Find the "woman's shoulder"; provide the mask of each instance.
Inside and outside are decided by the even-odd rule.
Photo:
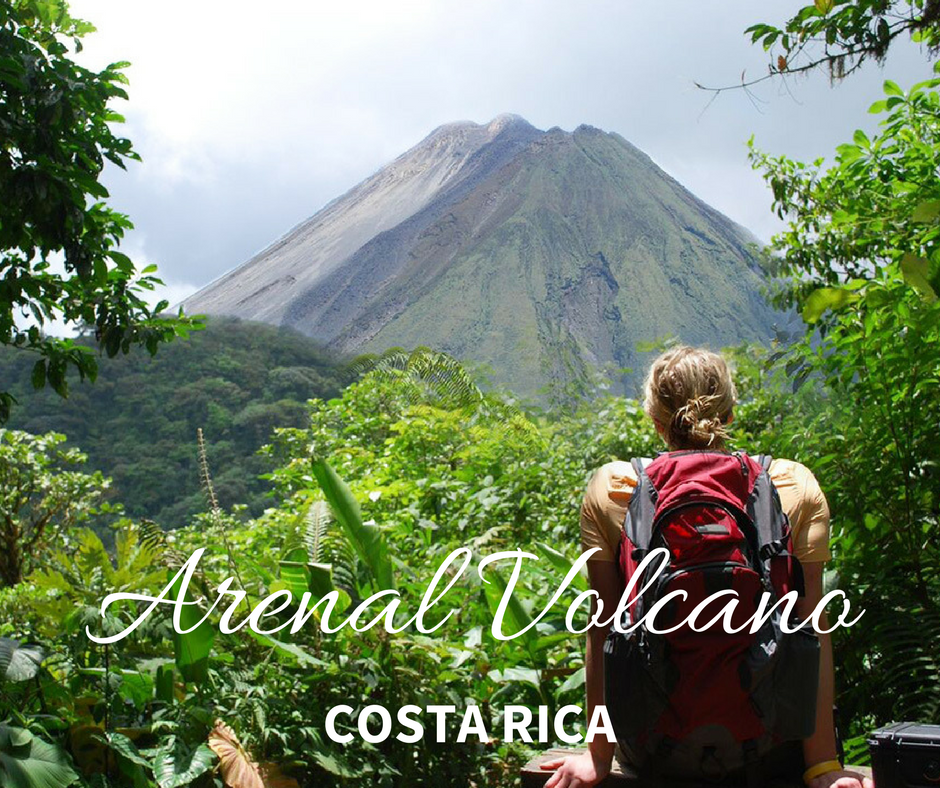
[[[620,478],[627,478],[636,479],[636,473],[631,461],[618,459],[610,461],[597,468],[595,475],[613,479]]]
[[[815,481],[815,478],[811,470],[805,465],[797,461],[785,458],[774,457],[771,462],[769,470],[769,474],[774,482],[778,479],[790,479],[798,481],[811,480]]]
[[[637,476],[631,462],[622,460],[615,460],[606,463],[598,468],[593,475],[587,491],[588,496],[600,500],[628,500],[637,484]]]
[[[782,506],[789,518],[793,531],[794,553],[801,562],[826,562],[832,557],[828,547],[830,512],[826,497],[811,470],[800,462],[782,458],[773,460],[769,470],[771,480],[779,494]]]
[[[813,472],[805,465],[799,462],[784,458],[774,458],[769,469],[770,478],[781,493],[784,488],[789,488],[804,501],[822,503],[825,499],[819,484]]]

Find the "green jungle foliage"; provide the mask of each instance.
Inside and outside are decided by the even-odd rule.
[[[509,572],[489,567],[483,584],[474,570],[481,557],[506,549],[526,549],[540,560],[527,562],[507,615],[507,631],[518,631],[539,614],[579,553],[578,508],[586,481],[600,463],[655,451],[659,443],[636,401],[604,396],[564,412],[526,415],[462,382],[441,385],[440,365],[396,365],[374,370],[335,399],[310,401],[306,426],[279,430],[263,454],[280,503],[246,524],[215,506],[170,534],[125,518],[115,525],[116,548],[110,555],[93,529],[63,525],[23,582],[0,591],[0,705],[6,718],[0,751],[37,785],[243,786],[340,785],[363,778],[380,785],[513,785],[528,750],[501,740],[501,709],[508,704],[549,707],[583,702],[583,639],[565,629],[564,611],[587,581],[580,577],[538,626],[514,641],[496,641],[489,632]],[[804,381],[760,347],[733,350],[740,395],[734,445],[802,459],[817,470],[832,506],[835,568],[827,578],[868,609],[865,626],[841,635],[836,645],[837,683],[850,745],[875,725],[909,716],[939,722],[935,640],[939,634],[935,573],[922,589],[914,569],[934,553],[904,551],[916,539],[933,546],[937,477],[928,473],[910,485],[925,507],[916,519],[903,520],[891,439],[868,428],[880,417],[877,399],[833,400],[837,384],[816,373]],[[257,635],[244,628],[227,636],[217,629],[224,604],[188,635],[174,635],[170,608],[159,607],[132,635],[110,647],[91,644],[84,627],[103,637],[124,630],[143,608],[143,603],[114,606],[101,618],[99,604],[108,592],[159,593],[194,549],[206,548],[187,596],[199,605],[183,614],[182,627],[195,627],[227,576],[248,595],[232,619],[238,624],[262,596],[289,591],[291,604],[263,621],[269,628],[288,621],[304,591],[315,600],[335,589],[339,601],[328,622],[336,628],[367,595],[395,589],[403,598],[394,624],[408,620],[442,559],[459,546],[472,550],[472,562],[432,610],[431,624],[454,612],[432,636],[410,627],[390,635],[382,629],[323,631],[323,606],[294,634]],[[356,735],[349,745],[334,745],[325,736],[325,714],[339,703],[359,710],[374,702],[395,710],[405,705],[454,705],[446,743],[437,744],[430,730],[417,744],[365,743],[347,721],[339,724]],[[492,741],[455,744],[461,711],[479,703]],[[380,615],[384,602],[368,609],[363,622]],[[900,532],[897,550],[885,531]],[[898,279],[900,295],[911,289]]]
[[[312,398],[296,426],[279,429],[256,461],[276,493],[269,508],[245,521],[240,506],[220,506],[211,482],[201,511],[169,534],[131,517],[114,523],[115,549],[109,552],[95,529],[115,514],[99,510],[105,480],[60,466],[81,464],[81,456],[62,457],[59,438],[4,432],[6,478],[55,495],[72,484],[74,510],[51,515],[38,541],[22,552],[22,582],[5,581],[0,594],[0,755],[5,785],[266,786],[339,785],[362,778],[381,785],[513,785],[528,748],[502,740],[500,710],[509,703],[550,709],[583,700],[583,639],[566,631],[563,613],[586,581],[580,577],[538,625],[516,640],[499,641],[489,633],[509,572],[488,567],[484,584],[474,570],[483,555],[523,547],[540,558],[527,563],[507,614],[507,630],[518,631],[539,614],[579,552],[578,506],[591,471],[610,459],[653,452],[658,443],[637,402],[603,394],[558,411],[524,413],[496,395],[483,395],[452,361],[422,352],[389,354],[336,399]],[[873,111],[886,114],[882,132],[842,146],[829,169],[752,152],[790,223],[774,244],[778,304],[799,308],[810,328],[807,337],[768,349],[745,346],[732,351],[739,388],[734,445],[803,461],[817,474],[831,504],[833,559],[825,580],[866,611],[862,624],[835,634],[838,701],[850,762],[865,761],[864,734],[879,725],[904,719],[940,723],[940,540],[940,461],[935,435],[940,416],[940,308],[937,291],[940,185],[931,158],[940,145],[937,87],[930,82],[905,92],[890,83]],[[414,628],[326,631],[322,605],[295,634],[220,633],[220,607],[197,627],[224,577],[246,595],[233,621],[269,593],[290,593],[290,605],[264,619],[271,627],[288,620],[305,591],[316,601],[334,590],[338,601],[328,620],[335,628],[367,595],[396,589],[403,601],[393,623],[407,621],[443,558],[460,546],[471,550],[471,563],[435,605],[432,621],[454,612],[432,636]],[[446,743],[365,743],[357,734],[348,745],[335,745],[325,737],[325,714],[340,703],[358,710],[370,705],[454,705]],[[181,616],[188,635],[174,634],[169,608],[159,608],[127,638],[114,645],[94,645],[84,632],[87,625],[101,637],[120,632],[135,619],[143,604],[116,605],[101,617],[100,602],[111,591],[159,593],[198,547],[206,549],[186,597],[197,604]],[[461,711],[479,703],[491,741],[455,743]],[[15,508],[16,495],[3,498],[4,517],[19,513],[14,539],[27,532],[38,505]],[[224,359],[190,342],[195,358]],[[211,426],[210,394],[198,419]],[[194,341],[213,342],[212,328]],[[380,615],[375,604],[362,620]]]
[[[187,340],[162,347],[158,355],[132,354],[111,359],[101,365],[96,383],[74,383],[65,401],[49,390],[34,391],[31,382],[32,359],[26,354],[0,348],[0,378],[20,403],[14,407],[8,426],[40,435],[52,431],[67,434],[71,446],[78,447],[88,455],[88,466],[111,478],[102,500],[122,504],[129,517],[152,519],[167,529],[185,524],[204,509],[198,462],[197,429],[204,429],[209,460],[216,472],[216,493],[224,506],[244,505],[248,515],[258,516],[269,504],[270,485],[258,477],[267,467],[255,452],[270,439],[273,428],[304,424],[306,399],[317,397],[327,399],[337,394],[349,377],[315,342],[293,331],[217,317]]]
[[[91,528],[67,527],[24,582],[0,592],[1,624],[0,697],[13,736],[32,736],[45,746],[54,741],[57,768],[70,769],[78,784],[103,784],[102,773],[125,785],[207,785],[232,766],[233,751],[246,753],[242,768],[268,774],[264,784],[332,785],[360,775],[379,784],[512,784],[524,753],[499,741],[500,711],[506,702],[549,706],[581,701],[583,639],[565,630],[563,605],[523,638],[503,643],[488,634],[505,579],[489,569],[484,586],[471,567],[442,599],[430,619],[457,611],[435,635],[425,637],[412,628],[391,636],[380,628],[324,634],[313,617],[296,635],[219,634],[216,619],[187,636],[173,636],[169,611],[161,608],[128,638],[113,646],[94,646],[83,632],[88,624],[99,634],[119,632],[135,618],[134,606],[113,607],[102,621],[97,607],[108,591],[158,592],[194,548],[206,547],[192,591],[204,607],[222,578],[232,575],[251,603],[277,590],[318,595],[336,588],[342,602],[331,623],[371,593],[395,587],[405,600],[398,622],[410,617],[440,561],[456,547],[469,547],[475,557],[525,545],[541,558],[524,577],[525,601],[511,608],[507,630],[516,631],[543,607],[578,551],[577,510],[590,470],[610,458],[652,451],[653,431],[635,403],[615,398],[559,421],[535,420],[481,395],[458,407],[426,384],[428,369],[400,371],[389,365],[346,389],[341,399],[311,402],[308,426],[281,430],[265,453],[281,503],[245,525],[217,508],[168,535],[126,519],[117,524],[114,556]],[[325,738],[323,717],[332,706],[453,704],[462,710],[470,700],[480,703],[494,740],[487,744],[366,744],[334,745]],[[39,755],[13,747],[0,751],[24,761]],[[230,775],[224,778],[232,786],[253,784]]]
[[[940,716],[940,535],[940,446],[936,440],[940,411],[940,180],[936,166],[940,145],[940,78],[903,90],[891,81],[884,84],[885,98],[872,105],[870,112],[884,115],[879,134],[870,139],[859,130],[851,142],[839,147],[832,167],[808,165],[751,151],[753,161],[771,185],[779,214],[789,219],[788,229],[775,239],[778,304],[799,306],[812,331],[776,357],[797,386],[809,377],[819,400],[806,410],[791,406],[774,432],[782,450],[807,462],[818,474],[835,514],[834,538],[840,582],[868,609],[865,625],[842,633],[843,708],[860,727],[885,719],[921,719],[936,722]]]
[[[526,565],[506,619],[514,632],[537,616],[579,552],[577,510],[591,470],[610,459],[652,453],[658,444],[636,401],[599,395],[577,408],[529,414],[475,388],[457,365],[420,353],[391,354],[338,398],[310,400],[301,424],[279,430],[259,458],[278,503],[244,523],[236,507],[220,508],[212,485],[203,511],[169,534],[128,517],[116,522],[113,554],[93,529],[103,479],[80,475],[70,482],[56,466],[58,439],[5,432],[7,478],[31,478],[52,497],[56,484],[78,484],[76,517],[53,516],[22,566],[25,579],[0,590],[0,703],[3,709],[0,746],[7,774],[27,775],[14,785],[337,785],[359,778],[382,785],[512,785],[526,750],[501,740],[501,708],[510,703],[549,707],[582,702],[583,639],[566,631],[563,612],[586,581],[580,577],[539,625],[514,641],[498,641],[489,632],[509,573],[489,567],[484,584],[473,570],[484,554],[522,547],[540,557]],[[736,447],[802,460],[818,475],[832,510],[833,558],[826,580],[867,611],[861,624],[835,637],[838,699],[850,762],[865,761],[864,735],[875,726],[903,719],[940,723],[940,545],[937,526],[940,488],[936,426],[940,421],[940,304],[937,279],[940,190],[930,156],[940,147],[937,88],[929,83],[905,92],[890,84],[873,111],[886,113],[882,132],[872,139],[857,134],[828,169],[753,153],[791,224],[775,241],[778,304],[800,308],[811,329],[805,338],[770,349],[743,347],[732,352],[741,398],[734,423]],[[174,634],[169,610],[161,607],[125,640],[108,647],[90,642],[85,626],[104,636],[122,631],[142,608],[131,603],[98,613],[107,592],[161,591],[193,550],[205,547],[182,626],[196,625],[225,577],[248,596],[235,614],[236,623],[266,594],[289,591],[291,604],[265,621],[287,622],[300,595],[336,593],[333,627],[369,594],[396,589],[404,600],[394,623],[409,619],[441,560],[458,546],[471,549],[471,565],[442,596],[432,615],[455,611],[433,635],[383,629],[324,631],[323,606],[295,634],[220,633],[218,608],[188,635]],[[371,703],[456,706],[446,744],[433,741],[333,744],[324,735],[325,714],[338,703],[359,710]],[[455,744],[459,714],[469,703],[479,703],[492,740]]]

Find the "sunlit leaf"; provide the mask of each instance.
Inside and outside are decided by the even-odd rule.
[[[809,295],[803,304],[802,315],[804,320],[808,323],[815,323],[827,310],[836,310],[857,299],[857,295],[845,288],[824,287],[816,290]]]
[[[915,207],[912,216],[912,221],[925,223],[935,221],[940,215],[940,200],[931,200],[921,203]]]
[[[906,282],[925,296],[928,300],[932,301],[936,299],[936,293],[929,280],[929,262],[925,259],[910,253],[905,253],[900,262],[900,269]]]
[[[174,628],[173,635],[174,650],[177,668],[186,680],[198,683],[205,680],[207,673],[207,664],[216,630],[208,620],[199,623],[205,615],[199,604],[185,604],[180,615],[180,627],[184,634],[180,634]],[[180,577],[174,584],[171,594],[173,598],[178,598],[182,581]],[[184,601],[190,603],[195,602],[187,587]]]
[[[215,756],[207,745],[200,743],[193,747],[188,746],[177,737],[171,737],[167,743],[154,751],[152,765],[154,776],[159,788],[183,788],[213,768],[215,764]]]
[[[394,589],[395,585],[393,567],[389,556],[385,536],[377,525],[363,522],[359,505],[352,493],[330,465],[324,460],[314,459],[312,463],[313,472],[335,516],[359,557],[370,568],[378,590]]]

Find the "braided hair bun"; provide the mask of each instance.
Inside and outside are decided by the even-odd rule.
[[[723,449],[728,436],[727,427],[736,399],[736,392],[727,364],[721,356],[706,349],[680,346],[667,351],[654,360],[646,379],[644,409],[663,431],[670,449]]]

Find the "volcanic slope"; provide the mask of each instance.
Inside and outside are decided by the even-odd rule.
[[[293,327],[346,354],[427,345],[493,368],[495,380],[521,395],[533,395],[547,384],[571,381],[593,366],[639,367],[637,344],[674,334],[686,342],[720,347],[746,340],[766,340],[780,318],[758,294],[762,279],[754,253],[755,240],[748,232],[695,197],[621,136],[583,125],[572,132],[536,129],[521,118],[507,114],[485,125],[463,122],[446,125],[241,266],[191,296],[184,305],[189,313],[223,314]],[[628,376],[619,381],[631,391],[636,377]]]

